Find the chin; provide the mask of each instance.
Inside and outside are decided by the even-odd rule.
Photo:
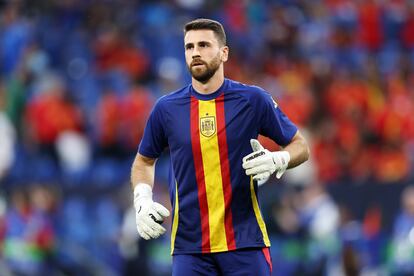
[[[197,72],[199,73],[193,72],[192,75],[193,78],[197,80],[202,79],[204,79],[206,77],[205,74],[206,76],[205,72]]]
[[[202,76],[193,76],[193,78],[197,80],[199,82],[205,84],[212,78],[210,76],[209,78]]]

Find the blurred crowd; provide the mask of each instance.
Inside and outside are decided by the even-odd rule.
[[[227,33],[231,59],[225,64],[226,77],[261,86],[271,93],[281,108],[305,133],[311,144],[312,161],[287,174],[283,183],[269,183],[260,189],[261,202],[271,237],[275,275],[413,275],[414,268],[414,3],[402,0],[372,0],[362,1],[340,0],[242,0],[238,1],[176,0],[162,1],[98,0],[9,0],[0,2],[0,270],[5,275],[139,275],[168,275],[170,271],[169,235],[151,242],[140,242],[136,232],[129,181],[129,171],[151,108],[157,98],[187,84],[190,80],[184,60],[182,25],[198,16],[222,21]],[[169,204],[167,183],[169,162],[167,154],[157,164],[156,197],[165,204]],[[277,150],[276,145],[262,137],[267,148]]]

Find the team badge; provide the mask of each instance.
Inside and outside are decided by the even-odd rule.
[[[200,132],[203,136],[208,137],[210,137],[216,133],[216,120],[214,116],[209,116],[205,117],[201,117],[200,120]]]

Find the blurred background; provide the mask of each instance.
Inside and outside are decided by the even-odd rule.
[[[401,0],[307,0],[210,1],[204,0],[136,1],[127,0],[4,0],[0,4],[0,275],[170,275],[169,234],[150,242],[138,240],[129,181],[130,167],[138,146],[148,114],[157,98],[187,84],[190,78],[184,63],[182,25],[196,17],[218,19],[226,28],[231,59],[225,65],[226,76],[242,82],[261,86],[271,93],[282,109],[303,130],[311,145],[311,161],[287,173],[281,181],[272,180],[260,189],[261,204],[271,238],[274,275],[414,275],[414,2]],[[166,153],[157,164],[155,199],[170,207],[167,183],[169,159]],[[275,145],[263,138],[268,149],[277,150]]]

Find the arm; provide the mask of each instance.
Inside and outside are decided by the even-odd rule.
[[[133,190],[138,183],[146,183],[152,188],[154,184],[155,166],[156,161],[157,159],[146,157],[138,153],[137,154],[131,168],[131,185]]]
[[[258,124],[258,133],[268,137],[278,144],[284,146],[283,150],[272,152],[264,148],[257,139],[251,139],[250,141],[253,152],[243,158],[243,167],[246,171],[246,175],[251,175],[257,182],[260,186],[269,179],[270,175],[276,172],[276,177],[279,179],[287,169],[295,167],[306,161],[309,157],[309,150],[306,141],[297,128],[282,111],[268,92],[259,90],[258,93],[251,93],[256,96],[255,101],[255,107],[261,112],[255,112],[260,116],[255,120]]]
[[[288,152],[290,156],[290,160],[287,169],[293,168],[301,164],[309,159],[310,151],[307,143],[305,139],[302,134],[298,131],[297,131],[291,141],[287,146],[283,148],[283,150]]]
[[[136,210],[136,217],[137,229],[140,236],[145,239],[157,238],[166,232],[165,228],[161,226],[164,218],[169,216],[169,212],[165,207],[158,203],[153,201],[152,196],[152,190],[154,183],[154,176],[156,159],[150,158],[137,153],[131,169],[131,184],[134,194],[134,206]]]

